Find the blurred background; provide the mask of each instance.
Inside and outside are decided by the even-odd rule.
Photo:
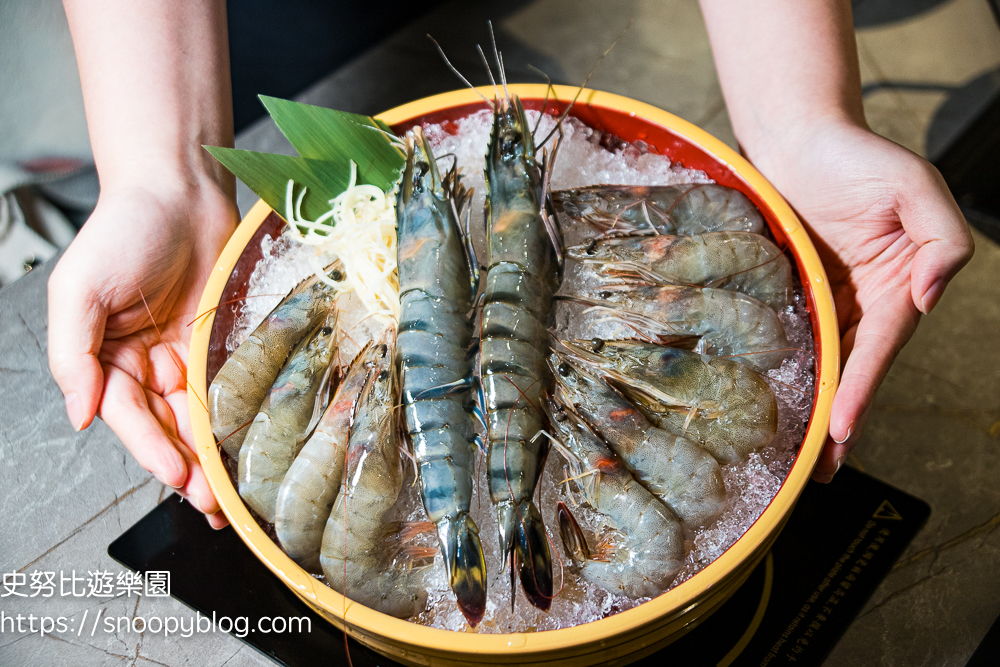
[[[857,0],[853,2],[867,121],[875,131],[936,163],[974,228],[977,253],[900,355],[876,397],[865,434],[848,463],[931,503],[932,517],[827,660],[827,665],[965,665],[1000,611],[1000,485],[995,484],[1000,457],[1000,202],[1000,0]],[[6,352],[0,368],[0,511],[6,518],[0,537],[0,567],[5,571],[111,566],[106,545],[169,493],[129,457],[102,422],[77,435],[66,422],[61,396],[45,369],[45,280],[53,259],[85,221],[100,192],[91,161],[79,81],[65,17],[59,0],[0,0],[0,286],[0,348]],[[557,83],[578,85],[629,20],[634,25],[593,76],[590,86],[643,100],[681,116],[735,146],[697,0],[507,0],[502,2],[350,3],[339,0],[230,0],[229,25],[237,147],[276,152],[291,152],[255,97],[261,93],[368,114],[461,86],[425,37],[430,32],[475,85],[488,83],[474,45],[488,42],[486,20],[492,18],[512,81],[542,81],[536,67]],[[0,641],[0,664],[39,664],[41,649],[45,664],[265,664],[265,659],[227,635],[173,641],[153,636],[134,641],[100,635],[76,640]],[[244,213],[255,199],[242,185],[238,201]],[[141,614],[145,607],[130,602],[125,614]]]

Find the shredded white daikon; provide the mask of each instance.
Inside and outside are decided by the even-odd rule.
[[[357,184],[357,169],[355,163],[351,161],[351,179],[346,190],[330,202],[332,209],[314,221],[305,220],[301,214],[302,202],[306,193],[304,186],[295,198],[295,183],[289,179],[286,194],[285,218],[293,232],[292,237],[304,244],[316,246],[319,251],[334,255],[342,261],[345,280],[335,283],[325,275],[318,255],[310,258],[310,263],[319,278],[338,290],[338,295],[354,290],[370,314],[398,320],[400,307],[397,267],[397,248],[395,198],[393,193],[385,193],[375,186]]]

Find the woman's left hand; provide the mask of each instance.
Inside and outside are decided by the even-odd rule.
[[[973,241],[966,222],[939,172],[930,163],[904,148],[851,121],[825,121],[786,136],[779,146],[754,156],[756,166],[766,175],[796,210],[809,231],[827,271],[835,301],[842,340],[842,373],[832,410],[828,439],[813,477],[828,483],[858,440],[876,391],[899,351],[911,337],[922,314],[930,312],[955,274],[973,257]]]

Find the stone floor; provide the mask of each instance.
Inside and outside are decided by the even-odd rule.
[[[1000,611],[1000,487],[994,480],[1000,465],[1000,309],[1000,248],[977,234],[977,253],[902,353],[877,396],[865,436],[849,463],[928,501],[934,510],[928,523],[828,659],[826,665],[963,665]],[[451,2],[329,76],[301,96],[301,100],[368,113],[459,85],[435,57],[423,34],[433,32],[462,71],[479,71],[472,45],[486,39],[485,18],[494,17],[512,80],[537,80],[526,64],[542,68],[559,83],[579,82],[618,32],[634,17],[635,25],[594,76],[592,87],[636,97],[673,112],[734,143],[699,11],[695,0],[617,2],[542,0],[506,3],[500,12]],[[77,435],[66,420],[60,395],[46,368],[45,281],[51,266],[43,266],[0,293],[0,511],[5,518],[0,536],[1,572],[121,570],[106,554],[106,545],[164,497],[165,489],[134,463],[102,422]],[[1000,34],[984,0],[915,3],[927,10],[916,16],[866,11],[874,0],[857,4],[868,18],[858,32],[868,118],[875,130],[923,155],[957,132],[973,111],[969,105],[940,117],[954,95],[1000,69]],[[250,665],[270,663],[226,634],[181,638],[86,631],[45,635],[0,632],[0,665]],[[187,615],[187,609],[171,600],[121,598],[101,603],[92,598],[10,598],[0,600],[0,609],[7,614],[81,616]],[[288,150],[278,132],[265,121],[238,138],[239,147],[277,151]],[[243,208],[253,201],[244,190],[239,197]]]

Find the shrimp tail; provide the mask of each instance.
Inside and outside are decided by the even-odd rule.
[[[564,502],[560,501],[557,505],[557,513],[560,535],[566,552],[576,563],[581,563],[591,559],[591,554],[588,543],[578,522]]]
[[[485,560],[476,524],[467,513],[463,512],[456,517],[442,519],[437,525],[438,532],[451,587],[456,596],[459,608],[467,620],[470,626],[475,627],[482,619],[485,612],[487,596],[487,580]]]
[[[511,564],[511,568],[518,567],[522,587],[529,602],[537,608],[546,611],[550,608],[553,595],[553,580],[551,558],[544,526],[539,511],[531,500],[527,499],[521,502],[516,508],[511,505],[506,515],[506,535],[511,541],[511,553],[515,559]]]

